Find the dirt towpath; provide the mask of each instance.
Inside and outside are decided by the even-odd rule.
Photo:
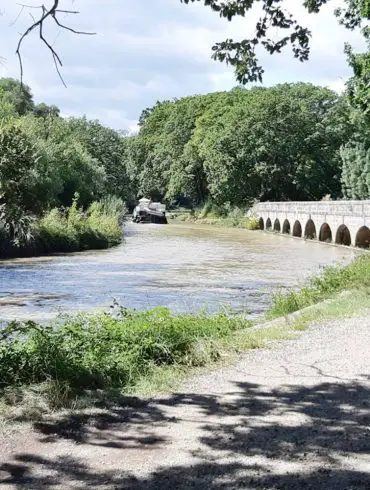
[[[59,417],[43,423],[35,423],[32,431],[1,441],[0,484],[1,489],[146,489],[287,489],[344,490],[370,489],[370,318],[355,318],[315,326],[300,335],[297,340],[278,343],[273,349],[258,350],[243,356],[237,364],[189,379],[179,392],[163,397],[145,401],[133,398],[103,413]]]

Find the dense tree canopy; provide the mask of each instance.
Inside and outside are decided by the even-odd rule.
[[[1,153],[0,188],[1,222],[13,222],[16,214],[37,216],[54,207],[69,207],[77,194],[83,207],[107,194],[113,194],[125,200],[128,205],[133,205],[137,197],[144,194],[154,199],[163,199],[170,204],[178,203],[195,206],[208,200],[226,209],[234,206],[247,207],[253,200],[318,200],[329,194],[333,197],[369,198],[370,189],[370,122],[362,110],[350,107],[347,99],[328,89],[304,83],[284,84],[269,88],[235,88],[231,91],[192,96],[160,102],[142,112],[139,133],[134,136],[127,136],[86,118],[60,118],[58,108],[44,104],[35,105],[29,88],[19,93],[21,98],[13,97],[15,88],[20,84],[0,81],[3,96],[0,100],[0,133]]]
[[[220,204],[227,202],[233,205],[247,205],[252,199],[271,200],[287,200],[320,199],[328,193],[337,198],[341,192],[340,176],[341,170],[340,147],[349,140],[353,132],[353,123],[350,117],[350,109],[345,99],[330,90],[308,84],[282,84],[272,88],[237,89],[203,96],[194,96],[156,105],[151,111],[147,111],[142,119],[139,135],[131,142],[128,160],[129,173],[139,191],[172,201],[189,202],[195,204],[209,198]]]
[[[355,54],[351,46],[347,44],[346,46],[346,50],[348,62],[353,71],[353,76],[347,81],[347,94],[352,105],[354,107],[360,110],[365,116],[370,124],[370,50],[364,53]],[[367,43],[368,48],[370,48],[370,30],[366,31]]]

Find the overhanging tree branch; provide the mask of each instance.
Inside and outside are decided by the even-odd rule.
[[[244,84],[248,82],[262,81],[263,69],[256,54],[256,49],[260,46],[270,54],[280,53],[286,47],[290,46],[294,57],[303,62],[309,59],[310,51],[310,45],[311,31],[306,27],[301,25],[293,15],[284,8],[287,4],[287,0],[179,0],[186,4],[199,2],[217,12],[219,16],[231,21],[236,17],[247,17],[253,7],[261,6],[262,14],[255,26],[253,37],[240,40],[227,39],[214,45],[212,58],[233,66],[238,82]],[[336,9],[334,13],[346,28],[353,29],[360,26],[363,21],[370,18],[370,0],[345,0],[346,8]],[[318,13],[325,4],[330,3],[330,0],[296,0],[310,13]],[[274,38],[268,38],[270,28],[274,28]]]

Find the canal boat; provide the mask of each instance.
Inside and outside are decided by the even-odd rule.
[[[134,209],[132,218],[133,222],[138,223],[150,223],[167,224],[166,210],[166,206],[159,202],[154,202],[149,199],[145,198],[141,198],[138,203],[138,204]]]

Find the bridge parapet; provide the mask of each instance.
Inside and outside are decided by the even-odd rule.
[[[274,231],[304,238],[316,239],[321,241],[332,242],[339,244],[356,246],[369,249],[370,243],[370,200],[358,201],[353,200],[349,201],[290,202],[265,202],[255,204],[251,213],[259,218],[261,230],[270,228]]]
[[[370,216],[370,200],[361,201],[353,200],[351,201],[327,201],[309,202],[311,201],[303,202],[267,202],[257,203],[253,208],[255,211],[262,212],[272,211],[277,212],[296,213],[319,214],[342,215]]]

